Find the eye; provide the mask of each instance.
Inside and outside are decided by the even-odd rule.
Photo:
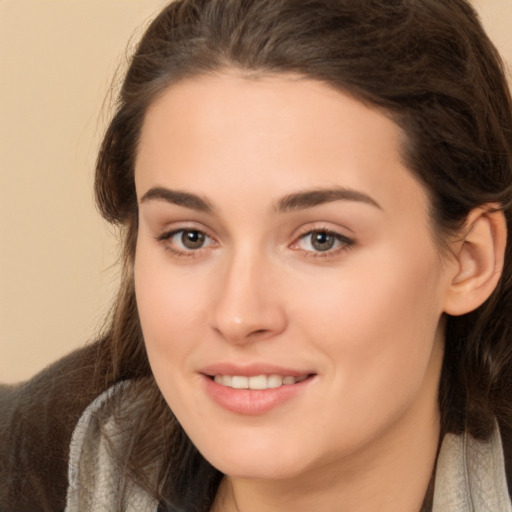
[[[177,255],[192,255],[189,253],[195,253],[205,248],[214,244],[214,240],[202,231],[195,229],[179,229],[161,235],[157,240],[161,242],[165,243],[165,248]]]
[[[179,231],[175,236],[179,237],[180,243],[186,248],[190,250],[195,250],[201,248],[204,244],[207,238],[205,234],[197,230],[182,230],[181,233]]]
[[[325,253],[325,255],[335,254],[339,251],[347,249],[354,244],[353,240],[339,233],[325,229],[319,229],[317,230],[312,230],[299,237],[297,241],[293,244],[292,248],[298,249],[312,253]]]
[[[309,239],[309,243],[314,250],[321,252],[327,251],[332,249],[335,245],[337,241],[336,237],[328,232],[317,231],[311,233],[307,235]]]

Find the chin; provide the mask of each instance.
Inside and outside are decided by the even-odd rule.
[[[305,452],[297,449],[296,446],[274,437],[274,442],[269,442],[263,436],[258,436],[259,440],[253,439],[236,440],[232,438],[230,442],[220,439],[211,440],[206,443],[200,443],[196,445],[203,456],[216,468],[223,473],[233,478],[268,480],[284,480],[295,477],[308,470],[311,465],[311,461]]]
[[[281,461],[273,461],[271,457],[264,460],[235,460],[218,457],[220,458],[209,459],[210,463],[224,474],[232,478],[252,480],[281,480],[294,479],[306,469],[294,464],[288,464]]]

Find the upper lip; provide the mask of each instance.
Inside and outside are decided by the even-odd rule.
[[[313,371],[294,369],[272,364],[264,363],[238,364],[226,362],[219,362],[203,367],[200,371],[200,373],[210,376],[220,375],[243,376],[252,377],[250,376],[267,375],[278,375],[285,376],[300,377],[314,373]]]

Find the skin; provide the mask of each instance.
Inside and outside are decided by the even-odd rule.
[[[400,154],[403,133],[385,114],[317,81],[286,75],[247,78],[233,70],[221,74],[188,79],[172,86],[150,107],[144,122],[136,161],[135,178],[140,210],[135,265],[135,283],[139,312],[151,367],[163,395],[196,446],[210,462],[225,474],[214,508],[218,511],[419,511],[433,469],[439,436],[438,386],[443,352],[443,317],[450,286],[459,269],[456,260],[441,255],[434,239],[425,191],[403,164]],[[315,374],[300,393],[262,415],[245,415],[223,409],[205,393],[201,368],[222,361],[243,365],[262,361]],[[350,197],[282,211],[275,206],[290,194],[335,187],[357,192]],[[175,204],[176,196],[154,191],[157,187],[196,195],[212,208],[207,212],[195,202]],[[195,249],[182,245],[183,229],[205,233],[204,243]],[[335,232],[332,249],[320,252],[310,233]]]

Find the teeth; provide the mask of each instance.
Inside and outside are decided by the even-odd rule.
[[[247,389],[249,386],[249,378],[245,376],[233,376],[232,378],[232,382],[231,386],[235,389]]]
[[[215,382],[224,386],[236,389],[245,389],[262,390],[276,388],[285,385],[290,385],[301,382],[307,378],[307,375],[299,377],[287,376],[282,376],[275,374],[270,375],[261,375],[248,377],[244,376],[217,375],[213,378]]]
[[[267,384],[267,378],[264,374],[259,376],[253,376],[249,378],[248,379],[249,388],[252,389],[257,389],[261,390],[263,389],[267,389],[268,385]]]
[[[283,379],[281,376],[277,375],[269,375],[267,379],[267,387],[270,388],[275,388],[280,387],[283,383]]]

